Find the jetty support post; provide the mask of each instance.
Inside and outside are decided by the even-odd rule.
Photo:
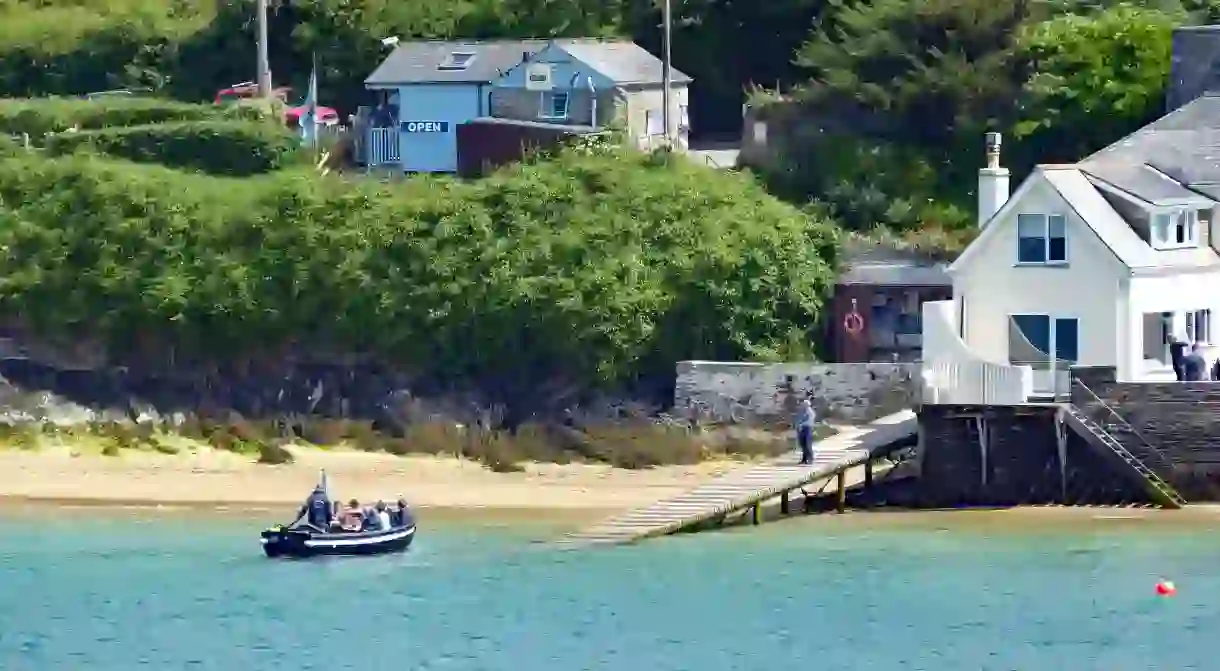
[[[870,460],[865,463],[864,484],[864,489],[871,489],[873,484],[874,472],[874,461]]]
[[[845,512],[846,504],[846,470],[840,470],[836,476],[836,485],[837,489],[836,496],[836,508],[837,512],[841,513]]]
[[[757,525],[761,524],[762,520],[762,506],[761,502],[760,502],[753,505],[751,513],[752,517],[752,524]]]
[[[786,515],[790,514],[790,492],[786,490],[781,494],[780,506],[781,514]]]

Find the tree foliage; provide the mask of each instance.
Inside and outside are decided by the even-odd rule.
[[[1156,118],[1163,109],[1165,87],[1170,71],[1173,29],[1183,21],[1183,13],[1121,5],[1088,14],[1065,15],[1027,27],[1022,37],[1022,50],[1031,65],[1032,75],[1025,83],[1021,100],[1021,120],[1014,128],[1021,141],[1034,143],[1042,150],[1040,160],[1048,162],[1073,161],[1101,148]]]
[[[683,161],[604,150],[573,149],[471,182],[424,178],[387,186],[345,182],[292,171],[242,180],[193,175],[84,155],[47,159],[19,152],[0,159],[0,312],[24,320],[41,333],[69,337],[85,331],[134,356],[172,345],[182,358],[224,359],[268,351],[308,334],[311,347],[374,353],[388,362],[522,392],[532,384],[558,377],[583,382],[622,382],[644,372],[667,372],[681,358],[746,358],[774,356],[796,325],[812,326],[833,280],[834,228],[772,198],[745,175],[716,174]]]

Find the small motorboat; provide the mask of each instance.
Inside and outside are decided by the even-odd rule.
[[[385,530],[354,532],[327,532],[305,525],[298,525],[291,527],[274,527],[261,533],[261,540],[265,554],[269,557],[286,557],[301,558],[331,555],[370,555],[404,551],[411,545],[417,528],[413,523],[408,526],[402,526]]]
[[[404,504],[388,515],[391,521],[389,528],[366,529],[359,531],[332,530],[330,523],[332,509],[328,494],[325,472],[319,484],[304,505],[296,521],[287,526],[275,526],[262,532],[260,540],[267,557],[305,558],[318,556],[371,555],[405,551],[412,544],[416,531],[415,519],[410,510]]]

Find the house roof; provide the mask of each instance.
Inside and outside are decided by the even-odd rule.
[[[946,271],[946,264],[926,253],[874,240],[848,237],[843,243],[841,251],[840,273],[837,279],[837,284],[859,284],[885,286],[951,286],[951,279]]]
[[[402,84],[447,83],[490,83],[526,60],[526,54],[533,55],[553,43],[578,60],[620,85],[645,84],[661,84],[663,80],[663,65],[661,60],[633,42],[620,40],[570,39],[529,39],[523,40],[465,41],[425,41],[401,42],[365,81],[366,86],[390,86]],[[474,53],[467,68],[459,70],[440,68],[455,53]],[[672,80],[676,83],[690,83],[691,78],[678,70],[671,69]]]
[[[991,221],[1006,215],[1018,207],[1023,195],[1040,176],[1055,190],[1116,259],[1135,274],[1153,274],[1157,272],[1220,268],[1220,256],[1209,246],[1185,249],[1157,250],[1147,243],[1113,207],[1086,174],[1085,165],[1043,165],[1027,178]],[[950,274],[957,271],[1004,227],[992,225],[989,221],[980,234],[949,268]]]
[[[1220,184],[1220,96],[1210,94],[1196,99],[1079,162],[1081,169],[1149,203],[1165,204],[1203,195],[1198,187],[1207,186],[1214,194]]]
[[[632,41],[621,41],[572,39],[570,40],[555,40],[557,45],[572,56],[620,85],[658,85],[663,84],[663,61]],[[671,80],[675,83],[688,83],[692,81],[691,77],[671,67]]]
[[[424,41],[400,42],[392,52],[365,81],[366,86],[390,86],[402,84],[447,83],[488,83],[497,79],[505,72],[525,60],[525,55],[537,53],[548,44],[549,40],[492,40],[488,41]],[[455,53],[474,53],[466,69],[442,69],[441,66]]]

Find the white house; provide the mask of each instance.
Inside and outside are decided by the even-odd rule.
[[[1212,361],[1220,302],[1220,223],[1220,97],[1204,95],[1074,165],[1039,165],[1008,198],[1008,172],[999,165],[999,135],[988,136],[988,166],[979,172],[980,234],[949,268],[954,299],[925,306],[925,377],[942,402],[1012,402],[1017,397],[1068,393],[1067,369],[1073,365],[1115,366],[1119,381],[1173,380],[1168,347],[1172,336],[1203,344],[1207,360]]]

